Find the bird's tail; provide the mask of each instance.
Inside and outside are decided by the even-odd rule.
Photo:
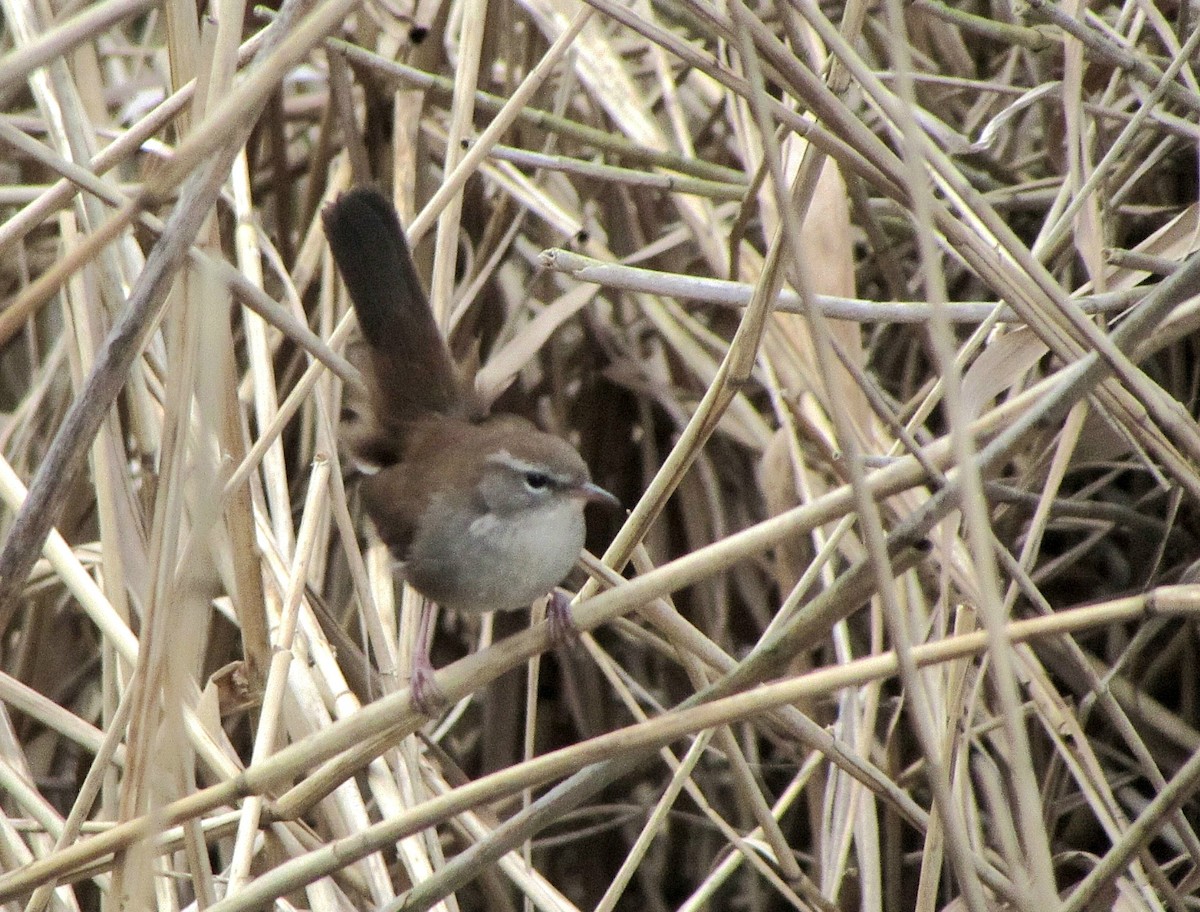
[[[390,438],[391,446],[411,421],[428,414],[462,415],[470,408],[463,383],[446,344],[437,327],[413,263],[394,205],[378,190],[364,186],[347,191],[322,212],[327,239],[354,306],[367,353],[363,370],[370,393],[370,407],[380,434]]]

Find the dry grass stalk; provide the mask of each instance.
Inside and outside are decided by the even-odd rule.
[[[1199,324],[1193,55],[1200,36],[1181,9],[1131,4],[1080,13],[1038,1],[1021,14],[938,4],[622,4],[557,0],[285,4],[273,18],[238,5],[112,0],[83,7],[3,0],[0,377],[1,608],[0,903],[27,910],[124,907],[508,909],[981,909],[1190,908],[1200,875],[1193,797],[1200,783],[1195,625],[1200,381],[1190,337]],[[435,657],[452,710],[434,722],[415,712],[404,678],[418,602],[396,593],[388,558],[362,519],[338,443],[339,415],[362,381],[342,352],[354,329],[317,218],[325,200],[365,180],[392,190],[456,353],[473,366],[480,395],[575,440],[598,478],[632,508],[623,520],[594,516],[575,609],[582,643],[556,652],[545,624],[441,616]]]

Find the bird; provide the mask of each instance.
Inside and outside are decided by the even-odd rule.
[[[413,261],[394,205],[376,187],[363,184],[341,194],[321,212],[325,235],[355,311],[363,344],[362,367],[367,394],[362,420],[342,432],[345,444],[362,475],[361,499],[378,535],[388,548],[398,575],[424,598],[410,681],[413,703],[427,713],[441,700],[429,655],[430,602],[457,612],[509,611],[526,607],[551,592],[550,620],[561,629],[572,629],[565,600],[554,592],[578,561],[585,539],[584,507],[591,502],[619,506],[617,497],[593,482],[585,461],[571,444],[514,414],[487,414],[474,397],[439,330]]]

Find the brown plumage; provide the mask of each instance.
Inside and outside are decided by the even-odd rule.
[[[372,187],[359,187],[344,193],[322,212],[327,239],[351,297],[371,363],[365,375],[371,392],[371,406],[381,434],[402,430],[407,421],[433,413],[466,418],[471,406],[449,351],[437,327],[413,263],[394,206]]]
[[[344,437],[358,461],[372,470],[362,484],[363,504],[408,582],[424,596],[448,608],[470,611],[523,608],[559,584],[577,561],[584,539],[583,507],[589,501],[617,502],[613,496],[592,483],[584,461],[569,444],[514,415],[480,416],[434,320],[393,207],[377,190],[361,187],[345,193],[323,213],[326,235],[358,316],[367,355],[362,360],[369,398],[362,424]],[[414,688],[428,686],[430,670],[422,639],[414,665]]]

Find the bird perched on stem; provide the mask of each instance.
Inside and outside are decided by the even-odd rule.
[[[323,211],[324,230],[357,315],[366,353],[364,372],[369,398],[363,425],[347,436],[347,444],[366,475],[361,488],[364,505],[405,580],[425,598],[413,661],[411,686],[414,702],[427,712],[436,693],[428,641],[432,601],[447,609],[471,612],[519,609],[556,588],[574,567],[585,541],[584,506],[591,501],[619,505],[615,496],[593,483],[584,460],[569,443],[512,414],[481,416],[439,330],[413,264],[394,206],[377,189],[361,186],[343,194]],[[553,597],[550,609],[551,621],[565,631],[571,624],[564,599]]]

